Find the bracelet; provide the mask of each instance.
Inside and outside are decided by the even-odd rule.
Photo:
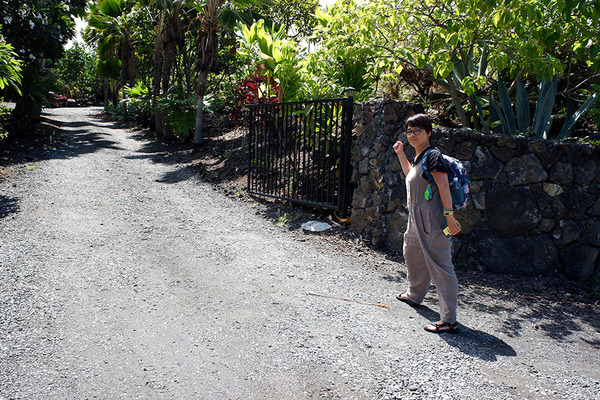
[[[443,210],[443,215],[446,216],[453,215],[454,211],[452,210]]]
[[[399,162],[400,161],[404,159],[407,158],[406,154],[405,156],[399,158]]]

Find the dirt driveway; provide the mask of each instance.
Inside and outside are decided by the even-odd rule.
[[[64,140],[56,148],[34,149],[35,156],[7,166],[0,176],[0,399],[524,399],[600,399],[600,318],[598,305],[571,284],[555,279],[524,279],[462,271],[459,316],[462,333],[445,337],[426,333],[421,326],[438,318],[435,292],[429,294],[423,307],[415,310],[393,299],[405,282],[404,267],[394,255],[373,251],[353,240],[316,237],[289,226],[278,226],[266,217],[265,205],[224,194],[198,177],[197,169],[172,157],[177,148],[155,144],[136,131],[124,129],[102,117],[98,108],[66,108],[49,110],[46,116],[62,127]],[[386,307],[312,295],[308,292],[379,304]]]

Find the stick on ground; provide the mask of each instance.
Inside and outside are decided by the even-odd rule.
[[[306,293],[309,295],[323,297],[341,300],[362,304],[380,307],[385,308],[389,308],[389,306],[384,304],[373,303],[355,300],[353,299],[346,298],[334,296],[315,293],[310,291]]]

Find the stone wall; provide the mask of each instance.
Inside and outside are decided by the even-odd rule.
[[[600,146],[594,146],[520,137],[497,136],[464,130],[434,128],[431,142],[444,153],[461,159],[469,173],[471,191],[468,207],[455,215],[462,225],[462,233],[453,238],[454,263],[457,267],[528,276],[547,276],[557,273],[576,279],[586,279],[592,276],[600,277]],[[387,101],[358,104],[355,116],[355,129],[356,141],[353,151],[353,180],[356,185],[352,207],[352,228],[375,247],[385,246],[401,251],[407,221],[405,178],[391,145],[400,137],[405,138],[404,120],[416,113],[423,112],[423,107],[412,103]],[[414,150],[410,146],[406,153],[411,160],[414,156]]]

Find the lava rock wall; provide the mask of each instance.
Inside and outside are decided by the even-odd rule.
[[[453,238],[454,263],[457,267],[528,276],[548,276],[559,273],[574,279],[600,278],[600,146],[596,146],[520,137],[499,136],[471,131],[434,127],[431,142],[444,153],[460,159],[469,173],[471,191],[467,209],[455,214],[462,226],[462,233]],[[384,101],[358,104],[355,113],[355,144],[353,150],[353,181],[356,186],[353,197],[351,227],[375,247],[386,246],[401,251],[407,222],[405,178],[392,146],[400,137],[406,142],[404,122],[408,117],[424,111],[422,105],[406,102]],[[410,146],[406,152],[410,160],[414,158],[414,151]]]

